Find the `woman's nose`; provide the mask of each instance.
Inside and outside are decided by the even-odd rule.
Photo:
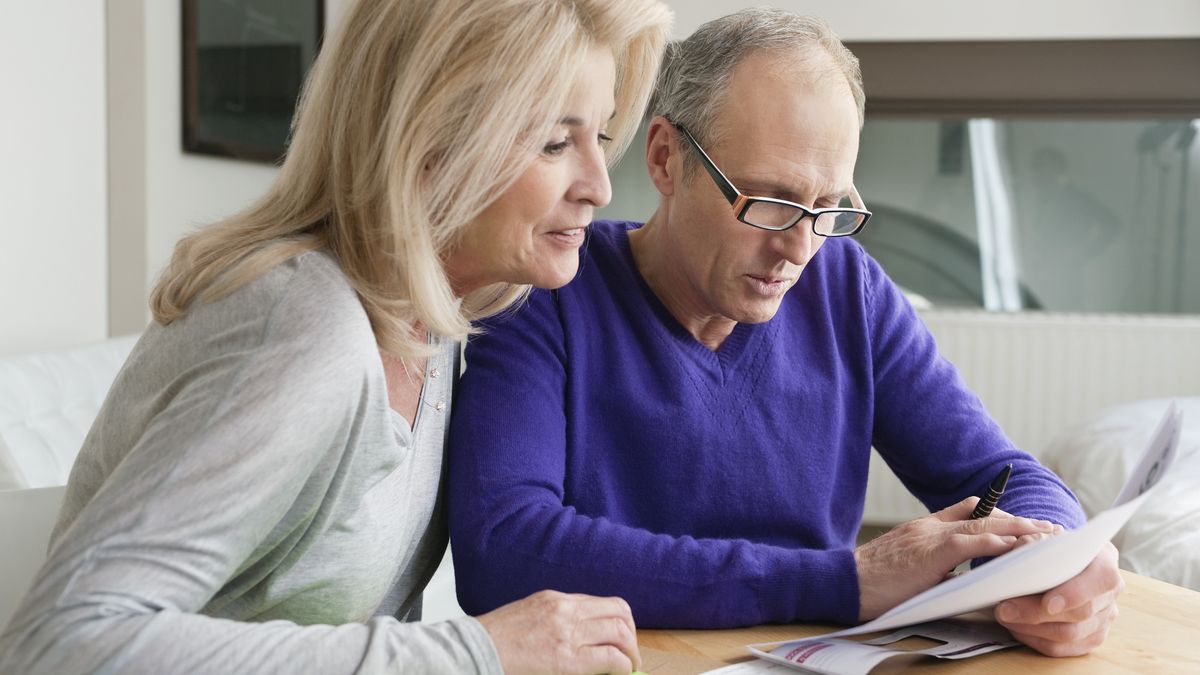
[[[612,192],[607,165],[607,159],[603,149],[598,146],[582,155],[580,161],[579,174],[573,185],[573,200],[585,202],[597,208],[607,205],[611,200]]]

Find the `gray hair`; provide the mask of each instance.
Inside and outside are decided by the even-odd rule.
[[[736,67],[749,55],[762,50],[799,51],[818,49],[828,56],[830,62],[817,67],[826,71],[830,66],[845,77],[857,106],[860,128],[863,122],[865,99],[859,62],[824,21],[775,8],[749,8],[705,23],[685,40],[673,42],[668,46],[648,110],[649,117],[660,116],[685,126],[701,142],[712,141],[719,135],[718,114]],[[685,177],[690,177],[698,164],[694,154],[685,152],[683,156]]]

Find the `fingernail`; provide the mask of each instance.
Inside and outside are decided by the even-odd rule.
[[[1066,603],[1065,599],[1061,596],[1056,595],[1051,597],[1046,605],[1046,609],[1049,614],[1059,614],[1065,607]]]
[[[1014,536],[1003,536],[1002,539],[1003,543],[1010,544],[1014,544],[1018,539]]]
[[[1000,619],[1008,621],[1013,621],[1018,618],[1018,613],[1014,607],[1010,604],[1002,604],[998,609],[998,614]]]

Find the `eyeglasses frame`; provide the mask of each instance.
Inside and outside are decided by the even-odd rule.
[[[873,213],[863,208],[810,208],[790,201],[768,197],[758,197],[745,195],[730,181],[687,129],[681,123],[671,122],[697,152],[705,169],[731,206],[737,220],[758,229],[775,232],[785,231],[792,228],[806,217],[811,218],[813,235],[825,237],[836,237],[851,236],[861,231]],[[786,226],[779,228],[775,228],[747,221],[745,215],[752,205],[760,202],[780,204],[798,209],[800,215]],[[830,212],[852,212],[862,215],[863,219],[853,231],[839,234],[824,234],[816,231],[816,220],[819,215]],[[858,204],[864,204],[855,187],[851,186],[851,198]]]

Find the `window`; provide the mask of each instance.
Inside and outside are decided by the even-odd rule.
[[[937,306],[976,306],[999,310],[1042,309],[1066,311],[1200,313],[1200,142],[1196,141],[1200,112],[1200,39],[1008,42],[864,43],[850,45],[862,63],[869,104],[856,176],[860,189],[876,216],[861,241],[903,287]]]
[[[874,216],[858,239],[917,303],[938,307],[1101,312],[1200,313],[1200,39],[1030,42],[850,43],[863,65],[868,110],[856,173],[857,187]],[[599,217],[647,218],[657,203],[657,195],[646,180],[640,142],[613,171],[614,201]]]
[[[1200,121],[997,118],[947,119],[893,119],[873,117],[865,125],[855,181],[875,216],[858,238],[900,286],[936,306],[975,306],[998,310],[1046,309],[1062,311],[1200,313],[1200,143],[1196,139]]]

